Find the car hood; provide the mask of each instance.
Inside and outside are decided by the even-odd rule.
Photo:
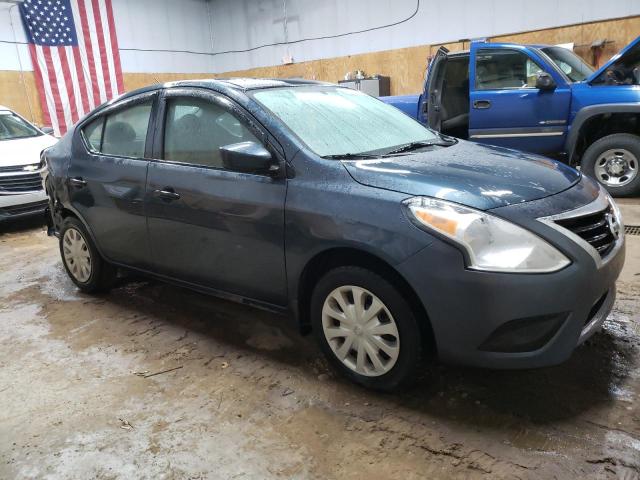
[[[602,66],[589,76],[586,80],[587,83],[590,83],[599,77],[601,74],[617,64],[625,61],[625,58],[633,54],[640,46],[640,35],[629,44],[621,50]]]
[[[535,155],[498,147],[481,145],[460,140],[456,145],[420,151],[412,154],[379,159],[343,161],[344,166],[356,182],[369,186],[414,195],[419,195],[440,198],[483,210],[536,200],[564,191],[578,182],[581,174],[576,170],[559,162]]]
[[[44,134],[39,136],[10,140],[0,140],[0,167],[18,166],[32,164],[38,164],[40,161],[40,154],[42,150],[56,143],[57,139],[49,135]]]

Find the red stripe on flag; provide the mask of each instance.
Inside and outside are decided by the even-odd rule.
[[[117,89],[120,94],[124,93],[123,78],[121,67],[118,43],[116,33],[115,23],[113,15],[112,4],[111,0],[104,0],[105,4],[108,21],[108,27],[109,27],[114,66],[117,85]]]
[[[54,48],[58,48],[58,55],[59,53],[62,69],[64,82],[67,92],[67,98],[62,100],[69,103],[72,122],[75,123],[78,121],[79,117],[76,104],[76,94],[73,83],[71,74],[69,58],[68,58],[66,50],[64,47],[52,47]],[[67,128],[72,125],[66,125]]]
[[[58,86],[56,73],[51,54],[51,49],[56,47],[42,47],[42,50],[47,68],[48,76],[53,96],[56,113],[55,111],[61,133],[63,136],[67,129],[62,102]]]
[[[82,26],[81,25],[87,58],[93,93],[94,102],[96,106],[101,104],[100,90],[99,89],[96,68],[96,64],[94,59],[92,46],[86,10],[85,4],[83,2],[86,0],[77,0]]]
[[[104,33],[98,0],[92,0],[94,22],[96,29],[103,75],[107,99],[111,99],[113,96],[110,77]]]
[[[49,110],[48,109],[48,105],[44,88],[43,78],[39,63],[35,45],[29,42],[29,50],[35,74],[36,81],[36,85],[40,99],[42,109],[43,113],[43,119],[46,125],[51,126],[52,124]]]
[[[83,109],[82,115],[90,112],[89,93],[85,80],[84,71],[80,54],[79,47],[74,47],[72,48],[76,71],[77,73],[80,92],[78,92],[82,101]]]

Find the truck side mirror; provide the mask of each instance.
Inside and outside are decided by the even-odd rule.
[[[535,87],[542,91],[549,91],[555,89],[557,85],[553,78],[549,73],[545,72],[539,72],[536,76],[536,80]]]

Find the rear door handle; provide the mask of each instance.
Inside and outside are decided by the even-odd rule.
[[[491,102],[487,100],[475,100],[473,103],[473,108],[478,109],[486,109],[490,108],[491,104]]]
[[[87,182],[80,177],[74,177],[69,179],[69,183],[74,186],[77,187],[83,187],[87,185]]]
[[[165,200],[167,200],[171,201],[180,199],[182,197],[171,187],[165,187],[162,189],[154,190],[154,195]]]

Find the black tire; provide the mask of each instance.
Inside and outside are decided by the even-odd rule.
[[[324,275],[315,286],[310,303],[310,316],[314,333],[321,349],[334,369],[352,381],[370,389],[385,391],[392,391],[408,385],[415,379],[416,370],[421,361],[423,344],[420,329],[411,306],[399,291],[388,281],[376,273],[360,267],[352,266],[346,266],[333,269]],[[365,289],[376,296],[387,308],[395,322],[399,338],[399,353],[394,365],[385,373],[378,376],[368,376],[357,372],[343,363],[336,355],[329,344],[323,329],[323,307],[326,299],[336,289],[344,286],[355,286]]]
[[[640,136],[630,134],[622,133],[609,135],[598,140],[588,147],[583,156],[581,164],[584,173],[602,183],[612,196],[619,197],[640,195]],[[616,149],[623,149],[632,154],[636,158],[632,161],[635,163],[635,177],[630,182],[620,186],[616,186],[600,181],[596,173],[596,164],[605,152]]]
[[[74,217],[67,217],[63,222],[59,238],[59,245],[62,262],[68,275],[78,288],[84,292],[89,293],[96,293],[108,291],[112,287],[115,282],[117,272],[115,267],[104,260],[98,252],[87,230],[80,220]],[[90,272],[87,279],[78,279],[72,271],[74,265],[68,265],[64,250],[65,248],[64,244],[67,232],[80,234],[86,246],[83,250],[88,253],[89,257]]]

